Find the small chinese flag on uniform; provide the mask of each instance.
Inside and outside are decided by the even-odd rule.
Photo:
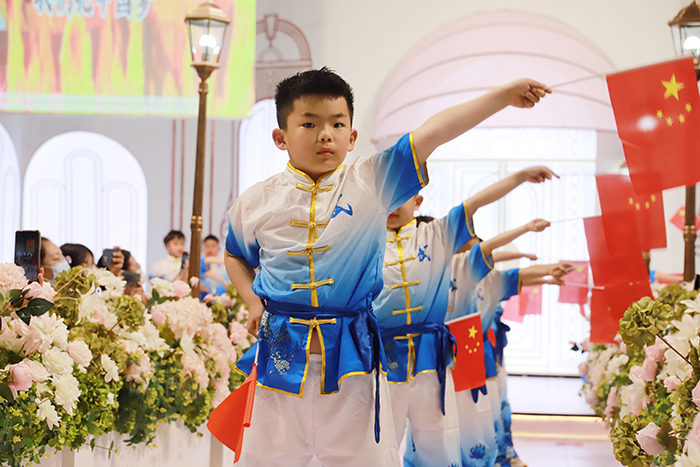
[[[519,311],[522,316],[531,314],[536,315],[542,313],[542,288],[541,284],[536,286],[528,286],[522,287],[519,295],[520,297],[520,307]]]
[[[660,192],[648,195],[639,195],[635,193],[630,178],[625,175],[596,175],[596,181],[601,208],[603,226],[608,247],[612,255],[630,249],[647,251],[654,248],[666,248],[665,216],[663,206],[663,199]]]
[[[479,388],[485,384],[486,380],[482,327],[480,313],[474,313],[446,323],[457,342],[456,362],[452,372],[456,392]]]
[[[628,283],[612,286],[606,286],[604,290],[593,289],[591,300],[591,321],[590,342],[595,343],[614,343],[614,338],[619,330],[619,321],[623,316],[629,305],[645,296],[652,296],[648,280],[639,280]]]
[[[685,207],[680,207],[676,214],[668,221],[682,231],[684,230],[685,224]],[[696,216],[695,221],[696,229],[700,231],[700,216]]]
[[[235,453],[234,463],[239,460],[243,441],[244,429],[250,426],[253,408],[257,375],[257,364],[254,364],[250,374],[242,384],[211,412],[207,426],[212,435]]]
[[[574,266],[574,270],[562,277],[566,284],[576,284],[574,285],[563,285],[559,287],[559,296],[558,303],[578,304],[580,308],[580,313],[585,317],[584,305],[588,302],[588,272],[589,266],[587,261],[568,261]]]
[[[659,64],[608,75],[607,82],[618,131],[623,147],[632,182],[636,193],[650,195],[669,188],[693,185],[700,180],[700,146],[697,142],[697,136],[700,132],[700,99],[692,57],[686,57]]]

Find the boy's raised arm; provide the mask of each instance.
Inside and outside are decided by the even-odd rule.
[[[252,285],[255,278],[255,270],[244,258],[227,254],[224,261],[225,267],[231,282],[244,300],[249,311],[249,318],[247,324],[247,329],[250,335],[257,337],[261,318],[264,308],[260,298],[252,291]]]
[[[493,263],[508,261],[524,258],[527,258],[534,261],[538,259],[536,255],[527,253],[505,251],[492,252]]]
[[[542,83],[529,79],[522,79],[495,89],[480,97],[465,103],[444,110],[429,118],[426,122],[413,132],[413,140],[419,165],[424,164],[434,149],[464,133],[495,113],[510,105],[520,108],[532,108],[546,93],[551,93],[551,89]]]
[[[481,243],[481,247],[484,257],[490,256],[494,249],[501,247],[511,242],[520,236],[530,231],[537,232],[541,232],[551,224],[543,219],[536,219],[520,227],[502,233],[490,239],[486,240]]]
[[[473,216],[477,209],[494,202],[498,200],[506,195],[524,182],[537,183],[541,183],[554,177],[559,178],[559,176],[546,166],[534,166],[519,171],[493,184],[466,200],[465,204],[469,214]]]

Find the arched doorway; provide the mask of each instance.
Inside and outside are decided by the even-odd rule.
[[[107,137],[96,133],[77,131],[62,134],[49,139],[33,155],[25,175],[23,213],[23,228],[28,229],[37,229],[58,245],[68,242],[84,244],[91,249],[97,261],[103,249],[118,245],[131,251],[140,264],[146,265],[148,218],[148,193],[144,174],[138,162],[130,152],[119,143]]]

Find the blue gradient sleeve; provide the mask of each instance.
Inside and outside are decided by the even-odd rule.
[[[503,294],[499,300],[503,301],[507,300],[513,296],[520,294],[520,269],[518,268],[502,271],[503,283]]]
[[[452,254],[456,254],[458,250],[464,246],[469,240],[475,237],[473,220],[469,214],[465,202],[452,208],[446,217],[440,220],[443,224],[445,230],[448,234],[448,247]]]
[[[235,204],[229,215],[230,221],[228,233],[226,239],[226,253],[231,256],[242,257],[247,261],[249,265],[255,268],[259,267],[259,258],[260,248],[252,232],[246,237],[244,229],[241,221],[240,210]]]
[[[482,280],[493,269],[494,265],[492,256],[485,257],[482,248],[482,243],[480,242],[471,249],[468,258],[468,267],[472,272],[475,282]]]
[[[419,166],[411,134],[406,134],[393,146],[377,154],[372,157],[375,173],[375,189],[383,206],[387,207],[390,213],[402,205],[428,183],[427,165]]]

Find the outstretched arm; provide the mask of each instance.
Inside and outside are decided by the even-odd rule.
[[[495,89],[484,95],[471,101],[446,109],[429,118],[426,122],[413,132],[413,139],[419,165],[424,164],[434,149],[462,134],[497,112],[510,105],[521,108],[532,108],[546,93],[551,93],[551,89],[542,83],[529,79],[522,79]]]
[[[536,283],[549,283],[563,285],[564,283],[562,277],[573,270],[573,264],[566,262],[561,262],[552,264],[540,265],[531,266],[520,270],[520,277],[524,285],[536,285]],[[551,276],[551,279],[543,279],[548,276]],[[535,282],[541,280],[544,282]]]
[[[547,284],[552,285],[565,285],[564,281],[560,279],[552,278],[539,278],[536,279],[523,280],[522,285],[525,286],[531,286]]]
[[[252,285],[255,278],[255,271],[245,259],[241,257],[233,256],[227,254],[224,260],[225,267],[231,282],[244,300],[249,311],[249,318],[247,324],[247,329],[250,335],[257,337],[261,318],[264,308],[260,298],[252,291]]]
[[[494,263],[513,260],[524,258],[527,258],[535,262],[538,259],[536,255],[532,254],[516,252],[502,251],[492,252],[492,258]]]
[[[551,224],[543,219],[536,219],[522,226],[500,234],[490,239],[486,240],[481,243],[481,246],[484,257],[488,257],[494,250],[511,242],[522,235],[530,231],[541,232]]]
[[[491,185],[465,201],[466,207],[470,215],[474,215],[477,209],[494,202],[503,197],[524,182],[536,183],[540,183],[555,177],[560,177],[550,169],[544,166],[534,166],[519,171]]]

